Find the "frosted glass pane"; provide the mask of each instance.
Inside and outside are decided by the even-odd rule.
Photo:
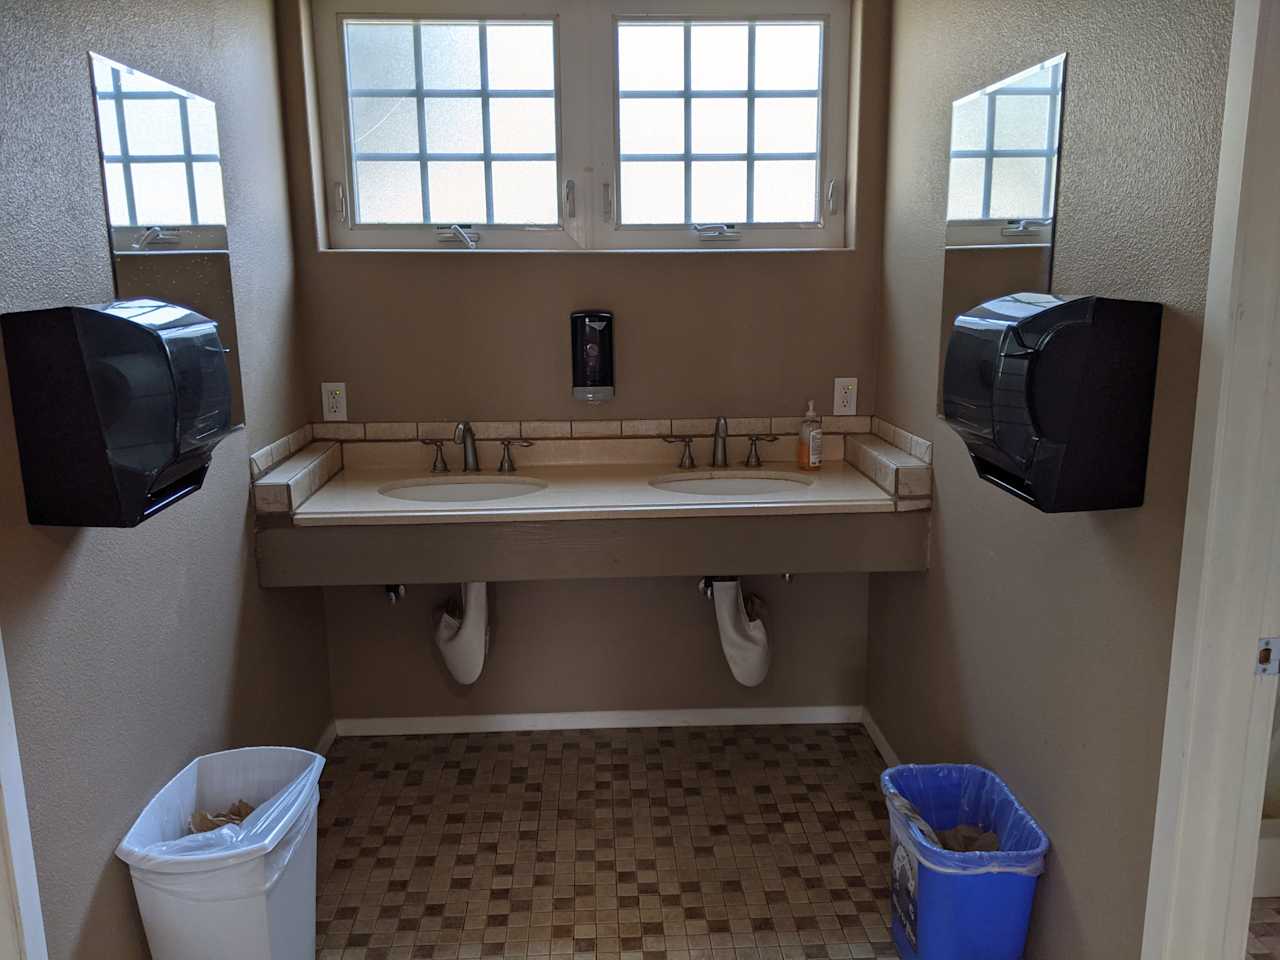
[[[114,84],[113,67],[111,63],[95,55],[91,55],[91,64],[93,83],[96,91],[107,92],[114,90]]]
[[[1044,215],[1043,197],[1045,182],[1045,160],[1041,158],[997,158],[993,160],[990,211],[990,217],[1004,219],[1031,217],[1040,217]]]
[[[356,89],[367,88],[379,89],[400,88],[413,88],[415,67],[413,26],[405,24],[347,23],[346,28],[347,59],[349,86]]]
[[[621,164],[620,219],[624,224],[660,224],[685,222],[684,205],[684,166],[682,162],[625,162]]]
[[[132,165],[133,194],[138,225],[188,225],[192,223],[184,163],[147,163]]]
[[[479,29],[477,24],[422,24],[421,29],[423,52],[423,85],[425,89],[479,89],[481,85],[479,53]]]
[[[756,27],[756,68],[755,85],[758,90],[819,90],[820,84],[822,27],[818,24],[761,24]]]
[[[816,222],[816,161],[789,161],[758,161],[755,166],[754,209],[754,222]]]
[[[1033,67],[1021,74],[1015,75],[1006,81],[1002,85],[1032,88],[1049,88],[1052,84],[1053,66],[1061,61],[1059,57]]]
[[[692,101],[692,150],[696,153],[745,153],[747,149],[747,101],[743,99],[696,99]]]
[[[187,100],[188,124],[192,154],[219,154],[219,145],[215,107],[212,102],[201,98],[192,98]]]
[[[98,114],[101,148],[104,155],[119,155],[121,151],[118,126],[114,103],[110,101],[98,101]]]
[[[121,89],[130,92],[174,92],[176,88],[165,82],[149,75],[129,68],[122,68],[121,73]]]
[[[950,161],[950,173],[948,191],[947,220],[966,220],[982,218],[983,183],[985,172],[985,161],[980,158],[955,158]]]
[[[748,27],[744,24],[704,24],[691,26],[691,88],[695,90],[745,90],[747,86],[748,62]]]
[[[129,152],[134,155],[182,155],[184,151],[178,100],[174,99],[126,100],[123,105]]]
[[[226,224],[221,165],[216,162],[199,162],[192,164],[197,206],[197,222],[201,224]]]
[[[494,222],[518,224],[553,224],[558,222],[556,165],[555,161],[495,161],[492,165]]]
[[[109,221],[112,226],[125,226],[130,225],[124,179],[123,165],[119,163],[104,163],[107,205]]]
[[[482,223],[487,222],[483,163],[467,161],[441,161],[428,163],[428,171],[432,222],[449,224],[458,223]]]
[[[996,149],[1046,149],[1049,126],[1049,96],[1015,95],[1011,96],[996,96],[995,103],[994,145]]]
[[[483,149],[483,126],[481,102],[479,98],[426,98],[424,103],[427,149],[428,153],[481,153]]]
[[[955,102],[952,111],[951,150],[983,150],[986,146],[987,108],[987,97],[982,95]]]
[[[793,153],[816,152],[818,133],[818,102],[816,98],[782,98],[778,99],[758,99],[755,103],[755,151],[762,153]]]
[[[371,98],[359,97],[351,99],[351,117],[354,150],[358,153],[418,153],[417,112],[412,98]]]
[[[684,90],[683,27],[679,25],[623,23],[618,26],[618,53],[619,89],[623,91],[650,90]]]
[[[415,161],[358,161],[356,165],[357,195],[357,222],[362,223],[422,223],[420,164]]]
[[[746,220],[746,171],[747,165],[745,161],[719,161],[715,162],[693,162],[692,167],[692,203],[691,220],[696,223],[725,222],[736,224]]]
[[[507,90],[551,90],[555,88],[554,47],[553,26],[549,23],[529,23],[525,24],[491,24],[487,26],[488,81],[490,89]]]
[[[623,99],[619,103],[621,153],[626,154],[681,154],[684,150],[683,99]]]
[[[539,153],[554,154],[556,149],[555,104],[553,98],[490,99],[491,147],[494,153]]]

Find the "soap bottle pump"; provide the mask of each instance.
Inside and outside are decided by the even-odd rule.
[[[822,439],[821,418],[815,413],[814,402],[809,400],[805,416],[800,426],[797,449],[797,463],[800,468],[806,470],[818,470],[822,465]]]

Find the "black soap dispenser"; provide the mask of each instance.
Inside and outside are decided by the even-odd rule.
[[[609,311],[589,310],[572,312],[571,317],[571,331],[573,386],[573,397],[594,403],[611,400],[615,394],[614,371],[614,315]]]

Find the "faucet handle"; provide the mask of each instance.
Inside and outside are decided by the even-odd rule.
[[[749,437],[750,442],[749,453],[744,465],[745,467],[754,468],[759,468],[762,464],[758,449],[758,443],[762,441],[768,443],[774,442],[779,438],[775,435],[766,435],[756,434]]]
[[[534,445],[534,441],[526,440],[504,439],[500,441],[503,448],[502,457],[498,469],[498,473],[513,473],[517,471],[511,455],[511,446],[514,444],[521,447],[530,447]]]
[[[463,420],[456,424],[452,441],[456,444],[463,444],[466,432],[471,431],[471,426],[469,421]]]
[[[444,440],[436,439],[431,440],[422,440],[421,442],[433,446],[435,450],[434,460],[431,469],[431,473],[449,473],[449,467],[444,452]]]
[[[668,443],[679,443],[683,444],[682,456],[678,465],[679,469],[692,469],[696,468],[696,464],[693,453],[693,437],[689,436],[682,436],[680,437],[664,437],[663,440]]]

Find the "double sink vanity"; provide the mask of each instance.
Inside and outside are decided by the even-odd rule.
[[[254,455],[260,579],[265,586],[335,585],[683,575],[924,570],[931,488],[930,445],[869,417],[828,417],[825,427],[825,461],[819,470],[801,470],[794,462],[795,438],[788,418],[676,421],[497,422],[470,424],[314,424]]]

